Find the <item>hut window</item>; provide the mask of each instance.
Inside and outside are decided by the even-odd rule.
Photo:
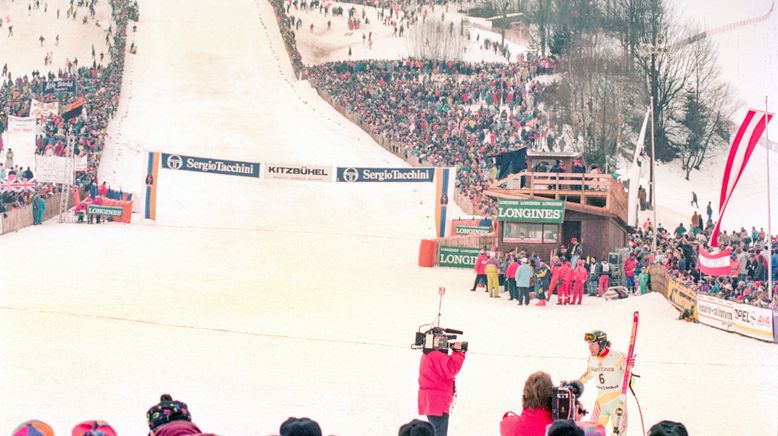
[[[555,224],[523,223],[511,222],[503,222],[503,242],[541,243],[556,243],[558,240],[558,232],[559,226]]]

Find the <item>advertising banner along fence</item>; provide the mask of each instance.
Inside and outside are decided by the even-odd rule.
[[[89,205],[87,210],[87,214],[91,215],[95,215],[113,217],[121,217],[123,209],[120,207],[107,206],[95,205]]]
[[[743,304],[734,304],[733,309],[734,313],[733,318],[733,331],[746,336],[767,341],[774,342],[773,321],[773,313],[771,309],[762,308]]]
[[[513,199],[499,199],[498,220],[503,221],[530,223],[540,223],[559,224],[564,221],[564,201],[560,200],[535,200]]]
[[[701,323],[727,331],[733,331],[734,302],[701,294],[697,294],[697,307],[698,319]]]
[[[161,163],[163,169],[191,171],[209,173],[250,177],[259,177],[260,167],[259,163],[195,157],[173,154],[162,153]]]
[[[455,234],[458,235],[484,234],[488,234],[492,231],[490,226],[476,226],[458,225],[455,230]]]
[[[668,286],[667,298],[675,308],[681,311],[687,310],[691,312],[696,310],[696,291],[693,290],[677,282],[670,280]],[[697,314],[695,312],[695,319]]]
[[[428,167],[424,168],[377,168],[355,167],[337,167],[337,182],[432,182],[434,178],[435,168]]]
[[[269,179],[307,180],[316,181],[324,181],[328,182],[332,181],[332,166],[326,166],[307,165],[287,163],[266,163],[264,166],[264,178]]]
[[[438,265],[445,267],[473,268],[480,251],[478,248],[470,248],[447,246],[439,246],[439,258]]]

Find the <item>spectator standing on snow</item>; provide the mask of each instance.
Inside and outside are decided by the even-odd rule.
[[[533,275],[532,269],[529,265],[527,257],[521,259],[521,266],[518,268],[516,276],[516,282],[519,292],[519,298],[518,305],[530,305],[530,282]]]

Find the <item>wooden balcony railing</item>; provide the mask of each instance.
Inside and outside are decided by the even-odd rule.
[[[525,172],[511,175],[492,184],[492,188],[486,191],[497,194],[501,193],[529,198],[542,198],[564,200],[571,206],[584,212],[607,213],[618,217],[625,222],[627,218],[627,194],[622,184],[607,174],[579,173]]]

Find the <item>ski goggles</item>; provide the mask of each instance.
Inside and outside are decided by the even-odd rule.
[[[596,340],[595,335],[591,333],[585,333],[584,336],[585,341],[588,342],[595,342]]]

